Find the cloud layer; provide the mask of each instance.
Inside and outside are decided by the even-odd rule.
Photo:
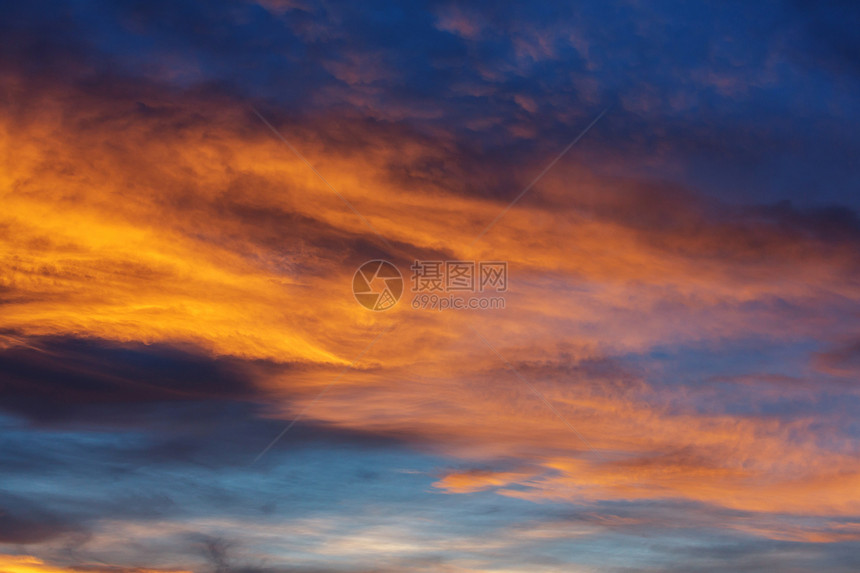
[[[11,573],[73,571],[517,571],[856,570],[860,523],[857,405],[860,221],[856,213],[857,45],[842,21],[854,8],[779,2],[736,10],[627,4],[563,6],[348,5],[269,1],[257,3],[80,3],[49,12],[20,4],[3,24],[0,129],[0,419],[5,437],[0,494],[0,571]],[[388,313],[370,313],[355,302],[349,286],[358,265],[381,257],[408,273],[413,260],[505,260],[511,277],[504,310],[425,312],[410,306],[411,292]],[[481,231],[607,106],[607,116],[483,236]]]

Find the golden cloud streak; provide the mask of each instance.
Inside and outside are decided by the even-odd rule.
[[[509,261],[514,284],[506,310],[493,313],[416,313],[405,304],[384,315],[369,313],[354,302],[348,286],[356,266],[382,249],[371,232],[299,161],[247,113],[216,102],[152,103],[140,108],[72,95],[61,101],[38,101],[39,117],[1,117],[0,232],[4,329],[23,339],[41,335],[94,337],[122,341],[192,343],[214,354],[325,366],[262,382],[267,393],[285,397],[284,417],[309,406],[307,417],[336,426],[409,436],[453,455],[486,459],[518,457],[528,471],[447,474],[436,485],[457,494],[496,487],[503,494],[525,498],[578,500],[679,498],[756,511],[847,514],[860,511],[860,464],[848,446],[821,451],[807,421],[672,412],[646,399],[648,385],[641,379],[603,388],[607,380],[573,379],[562,367],[551,374],[525,372],[606,458],[598,460],[472,336],[465,323],[477,322],[511,363],[556,366],[613,353],[640,352],[668,343],[711,342],[752,334],[787,340],[818,332],[859,299],[853,245],[831,244],[751,220],[739,224],[712,217],[706,204],[688,197],[644,193],[632,183],[601,179],[578,168],[547,178],[538,201],[517,206],[473,251],[466,246],[499,211],[502,202],[452,190],[455,178],[396,177],[391,173],[429,159],[445,161],[450,150],[397,130],[361,133],[361,146],[346,146],[298,124],[289,134],[312,163],[402,252],[388,255],[406,264],[410,254]],[[310,401],[330,380],[330,367],[350,364],[373,335],[393,320],[398,326],[323,402]],[[641,221],[650,196],[664,201],[666,227]],[[767,307],[771,300],[789,301],[800,309],[793,317]],[[332,132],[323,119],[320,134]]]

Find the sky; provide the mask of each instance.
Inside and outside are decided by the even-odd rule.
[[[860,7],[849,1],[673,2],[314,2],[302,0],[37,1],[0,4],[0,573],[491,573],[854,572],[860,570],[860,170]],[[429,291],[418,277],[425,262],[474,263],[473,288]],[[479,288],[481,263],[504,263],[506,283]],[[357,276],[374,292],[394,293],[390,309],[366,308]],[[402,275],[375,275],[383,260]]]

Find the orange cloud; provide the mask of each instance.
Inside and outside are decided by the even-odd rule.
[[[5,573],[61,573],[84,572],[100,572],[111,571],[119,573],[190,573],[189,571],[178,569],[160,569],[113,567],[97,564],[90,566],[83,566],[67,567],[51,565],[38,558],[27,555],[8,555],[0,554],[0,572]]]
[[[521,483],[534,474],[530,472],[496,472],[485,470],[473,470],[469,471],[449,473],[432,485],[451,493],[470,493],[507,485],[513,483]]]
[[[530,471],[453,473],[437,481],[437,487],[456,494],[499,488],[503,494],[535,500],[682,499],[754,511],[845,515],[860,511],[860,467],[849,439],[815,434],[812,420],[696,413],[662,406],[642,377],[618,372],[599,374],[576,369],[580,362],[678,343],[709,344],[753,334],[786,341],[844,326],[845,309],[858,301],[856,241],[829,239],[801,220],[719,206],[678,191],[591,175],[580,166],[557,171],[474,246],[473,240],[505,203],[473,192],[468,163],[442,133],[436,142],[398,128],[320,118],[318,125],[272,121],[393,246],[392,250],[264,126],[235,102],[191,97],[178,103],[147,93],[140,102],[106,101],[92,95],[44,93],[33,105],[40,113],[1,117],[0,230],[4,330],[16,333],[9,343],[41,335],[95,337],[113,340],[194,344],[215,354],[316,366],[260,383],[273,400],[271,415],[290,418],[299,410],[320,423],[405,437],[466,460],[516,459]],[[423,313],[410,310],[407,300],[388,314],[370,314],[354,302],[349,287],[354,269],[366,259],[390,257],[405,270],[413,257],[508,260],[512,285],[505,310],[492,313]],[[592,453],[471,331],[475,325],[596,449]],[[393,324],[394,328],[320,401],[313,400],[337,371],[360,355],[374,336]],[[498,166],[512,180],[528,178]]]

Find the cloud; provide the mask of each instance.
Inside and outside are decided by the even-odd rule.
[[[814,357],[814,363],[819,370],[839,376],[850,376],[856,373],[860,365],[860,343],[856,342],[850,342],[831,349],[817,353]]]
[[[11,571],[65,570],[103,558],[110,570],[138,570],[144,555],[153,567],[275,571],[297,555],[305,570],[360,570],[382,554],[386,570],[527,570],[598,566],[628,571],[645,554],[640,570],[789,568],[774,551],[791,548],[807,568],[850,567],[859,509],[854,387],[860,232],[855,195],[856,83],[843,26],[816,8],[777,5],[744,9],[623,5],[545,6],[352,5],[262,2],[76,4],[51,12],[20,3],[0,26],[5,112],[0,113],[0,329],[0,391],[6,435],[3,550],[22,543],[57,560],[7,557]],[[406,272],[413,259],[506,260],[511,274],[505,309],[496,312],[427,313],[410,310],[407,298],[387,314],[369,314],[354,302],[349,286],[355,268],[376,257],[391,260]],[[472,241],[606,104],[611,113],[477,243]],[[595,548],[633,547],[610,563],[589,563],[588,552],[552,545],[582,538]],[[303,418],[258,466],[248,462],[298,415]],[[325,177],[325,183],[255,116],[253,106]],[[219,542],[249,542],[250,558],[231,558]],[[212,541],[208,564],[188,559],[203,539]],[[474,508],[494,517],[449,530]],[[530,519],[506,529],[497,522],[525,512]],[[576,515],[563,524],[552,521],[561,507]],[[662,543],[630,541],[656,530]],[[672,529],[680,513],[692,532]],[[392,507],[416,505],[402,520]],[[287,558],[277,548],[294,535]],[[818,545],[837,547],[831,562]],[[69,541],[70,530],[92,537]]]
[[[474,249],[469,240],[504,207],[504,198],[447,190],[441,165],[456,150],[399,127],[337,122],[314,133],[300,120],[272,120],[395,246],[393,252],[284,146],[229,97],[194,94],[172,104],[151,84],[144,101],[78,91],[69,96],[75,106],[44,100],[41,114],[5,121],[19,160],[6,173],[14,192],[6,197],[5,324],[21,337],[70,337],[82,332],[95,339],[147,343],[148,349],[98,347],[79,342],[58,342],[44,354],[10,344],[4,359],[18,378],[10,380],[13,396],[41,380],[50,399],[30,408],[31,416],[53,404],[99,401],[165,399],[171,394],[240,400],[259,394],[274,400],[270,414],[289,418],[298,411],[333,428],[406,439],[454,456],[515,457],[543,468],[525,491],[504,493],[529,498],[568,499],[567,489],[587,499],[680,497],[734,507],[778,508],[763,498],[761,488],[797,493],[816,483],[828,483],[827,511],[856,511],[849,491],[856,473],[848,451],[815,454],[817,442],[792,437],[809,429],[811,420],[773,420],[667,411],[654,404],[649,385],[622,371],[594,368],[607,357],[692,340],[704,344],[753,335],[794,340],[813,335],[824,324],[843,329],[844,310],[856,297],[857,218],[848,209],[803,210],[786,205],[739,207],[704,198],[684,188],[605,177],[572,166],[557,170]],[[382,317],[368,318],[350,298],[349,277],[359,262],[380,255],[402,264],[421,255],[507,259],[518,284],[509,312],[488,315],[482,327],[504,355],[538,385],[601,451],[616,452],[630,461],[601,463],[476,341],[463,344],[466,316],[418,317],[397,309],[397,344],[384,339],[326,401],[314,401],[338,367],[350,364],[382,324]],[[797,500],[781,509],[808,512],[822,504]],[[486,396],[498,378],[510,380],[503,393]],[[73,383],[58,393],[51,384],[62,376]],[[434,336],[442,345],[430,349],[418,341]],[[445,364],[464,364],[453,379]],[[559,361],[559,332],[568,356]],[[171,348],[193,345],[195,356]],[[564,291],[580,284],[577,297]]]
[[[73,531],[72,524],[43,507],[16,496],[5,494],[0,494],[0,536],[0,544],[30,544],[39,543],[69,533]]]
[[[133,568],[105,567],[98,565],[71,568],[53,565],[49,564],[38,558],[27,555],[0,555],[0,569],[5,573],[68,573],[72,571],[78,571],[95,572],[108,570],[126,573],[189,573],[177,570],[172,570]]]
[[[215,359],[161,345],[145,346],[123,345],[106,341],[54,338],[31,340],[27,346],[12,345],[0,350],[0,362],[5,373],[0,388],[5,409],[24,414],[41,421],[81,415],[81,409],[100,405],[120,407],[124,405],[209,399],[216,400],[250,400],[255,394],[252,378],[260,376],[254,369],[277,371],[274,365],[247,363],[229,359]]]

